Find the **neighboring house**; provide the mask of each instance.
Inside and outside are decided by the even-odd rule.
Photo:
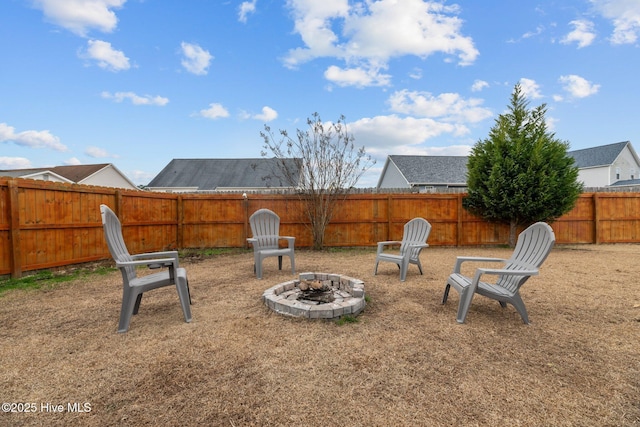
[[[583,182],[586,188],[590,188],[629,185],[638,185],[640,177],[640,159],[629,141],[622,142],[568,152],[568,154],[574,158],[576,166],[580,169],[578,179]]]
[[[467,156],[422,156],[388,155],[376,188],[415,188],[421,191],[437,191],[444,188],[453,188],[466,189],[467,161]],[[579,169],[578,179],[584,183],[585,188],[592,188],[634,186],[640,186],[640,159],[629,141],[567,152],[575,160],[575,164]]]
[[[224,191],[261,190],[274,189],[279,190],[292,188],[281,172],[279,167],[280,159],[272,158],[246,158],[244,159],[174,159],[150,182],[146,188],[151,191],[170,192]],[[299,159],[285,159],[287,170],[293,172],[293,181],[298,182],[301,162]]]
[[[377,189],[386,188],[406,188],[417,189],[422,192],[436,191],[440,189],[466,189],[467,156],[430,156],[408,155],[388,155],[377,185]]]
[[[58,166],[46,168],[38,168],[7,170],[0,170],[0,176],[7,176],[15,178],[21,178],[34,179],[57,182],[72,183],[88,185],[108,187],[130,189],[138,189],[136,185],[112,164],[92,164],[88,165],[80,165]]]

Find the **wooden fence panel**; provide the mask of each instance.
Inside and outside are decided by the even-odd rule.
[[[332,220],[328,226],[325,236],[325,245],[330,246],[369,246],[376,245],[378,241],[387,240],[388,230],[388,197],[384,195],[352,195],[347,198],[337,202]]]
[[[598,238],[600,243],[637,242],[640,238],[640,198],[633,194],[625,193],[610,193],[612,194],[599,195],[598,230]]]
[[[23,271],[52,267],[101,259],[106,255],[101,245],[103,238],[99,209],[99,205],[110,200],[109,192],[84,186],[67,186],[56,183],[48,183],[40,181],[24,180],[17,189],[18,208],[14,211],[18,214],[19,240],[20,249],[18,262]]]
[[[596,212],[595,207],[597,198],[599,193],[593,194],[584,194],[579,197],[573,209],[552,224],[556,238],[557,244],[570,243],[596,243],[596,238],[595,234],[596,226]]]
[[[25,271],[41,269],[110,258],[103,234],[99,210],[100,203],[110,206],[121,220],[124,238],[131,253],[183,248],[228,247],[248,247],[246,240],[251,234],[248,221],[250,215],[258,209],[269,208],[281,217],[281,234],[295,236],[297,248],[312,246],[312,237],[301,201],[294,195],[252,194],[246,199],[239,194],[182,194],[156,193],[18,179],[0,179],[0,275],[20,276]],[[507,244],[509,231],[508,225],[489,223],[468,213],[462,206],[463,194],[354,194],[337,203],[334,217],[326,230],[325,246],[375,246],[378,241],[402,239],[404,223],[417,216],[427,219],[433,226],[429,242],[431,246],[446,245],[465,246]],[[558,243],[640,243],[640,193],[588,193],[580,196],[573,210],[552,223]]]
[[[160,194],[159,197],[154,197],[147,192],[129,191],[122,193],[122,200],[118,215],[122,225],[123,237],[127,245],[128,250],[132,253],[139,253],[163,250],[175,250],[179,248],[178,239],[178,199],[174,196]]]
[[[222,247],[244,247],[246,239],[246,228],[245,224],[246,210],[245,203],[241,196],[237,195],[210,197],[204,197],[203,196],[183,196],[183,220],[182,225],[184,238],[182,247],[189,248]]]
[[[11,267],[11,230],[9,196],[8,180],[0,178],[0,255],[0,276],[10,274],[12,270]]]

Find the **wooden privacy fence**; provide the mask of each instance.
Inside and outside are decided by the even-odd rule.
[[[47,182],[34,180],[0,178],[0,275],[21,276],[23,272],[111,258],[103,235],[99,206],[104,203],[114,210],[123,224],[123,234],[131,253],[173,249],[222,247],[233,248],[246,247],[246,238],[250,236],[248,217],[259,208],[269,208],[281,216],[281,234],[296,236],[296,247],[312,246],[312,238],[296,195],[250,195],[246,200],[239,194],[171,194]],[[463,194],[403,194],[353,194],[339,204],[327,231],[325,242],[328,247],[351,246],[374,246],[378,241],[402,239],[403,225],[409,220],[420,215],[433,225],[428,244],[453,246],[498,245],[508,243],[508,226],[490,223],[471,215],[462,208]],[[573,210],[552,224],[558,243],[617,243],[640,242],[640,193],[588,193],[581,196]]]

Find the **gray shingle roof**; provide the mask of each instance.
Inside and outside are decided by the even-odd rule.
[[[106,163],[104,164],[72,165],[48,167],[42,168],[35,168],[12,170],[4,170],[0,171],[2,175],[17,177],[34,174],[41,172],[50,171],[65,178],[77,183],[110,165]]]
[[[247,158],[243,159],[173,159],[147,186],[164,188],[176,187],[180,188],[191,187],[200,190],[214,190],[218,188],[253,188],[276,187],[290,187],[279,171],[278,164],[280,160],[273,158],[269,159],[259,158]],[[300,163],[294,159],[286,159],[288,170],[297,170],[296,166]]]
[[[617,181],[609,186],[614,187],[619,186],[617,187],[626,186],[640,186],[640,179],[631,179],[629,180],[625,180]]]
[[[568,152],[567,154],[573,157],[575,161],[575,165],[580,168],[584,168],[600,166],[605,166],[613,164],[615,160],[626,146],[631,142],[627,141],[622,142]]]
[[[466,185],[467,164],[468,156],[423,156],[401,155],[390,155],[389,159],[395,164],[405,177],[410,185],[459,184]]]

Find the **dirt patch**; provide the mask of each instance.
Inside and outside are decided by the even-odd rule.
[[[355,323],[295,319],[272,312],[260,300],[265,289],[292,278],[286,259],[280,272],[275,258],[265,260],[264,280],[255,279],[251,251],[186,262],[193,301],[193,323],[185,324],[174,287],[145,293],[139,314],[133,317],[128,334],[116,334],[121,297],[120,272],[65,283],[52,290],[9,291],[0,298],[0,361],[0,392],[3,402],[35,403],[36,412],[0,414],[0,425],[207,425],[224,426],[425,425],[628,426],[640,424],[640,334],[639,245],[556,246],[540,271],[521,290],[532,323],[525,326],[512,306],[502,309],[497,302],[476,296],[464,325],[455,323],[458,295],[452,291],[447,305],[440,305],[444,284],[457,255],[508,256],[510,249],[464,248],[429,248],[421,253],[424,276],[411,266],[405,283],[400,282],[398,268],[392,263],[380,263],[377,276],[373,276],[374,250],[324,252],[296,251],[297,272],[334,272],[364,280],[368,304]],[[68,403],[90,403],[90,412],[69,412]],[[46,410],[63,404],[63,414]]]

